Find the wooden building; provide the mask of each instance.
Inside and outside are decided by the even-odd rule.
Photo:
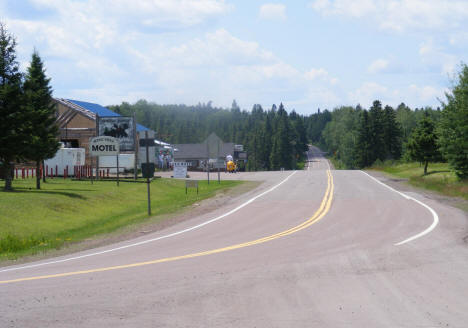
[[[114,112],[109,109],[98,104],[62,98],[56,98],[55,101],[57,108],[57,121],[60,131],[60,141],[64,143],[67,148],[84,148],[86,152],[86,164],[91,164],[88,153],[89,138],[96,136],[96,117],[115,116],[122,116],[119,114]],[[148,131],[147,127],[137,124],[136,128],[137,132],[144,131]]]

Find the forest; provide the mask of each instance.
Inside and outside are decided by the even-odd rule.
[[[137,121],[156,131],[157,138],[172,143],[193,143],[202,142],[211,132],[215,132],[223,141],[243,144],[249,155],[247,170],[272,170],[301,168],[305,159],[304,153],[308,148],[307,144],[315,144],[328,153],[337,168],[358,169],[371,166],[377,162],[394,161],[417,161],[424,164],[426,173],[428,162],[448,161],[461,179],[468,175],[467,151],[468,147],[468,111],[467,107],[468,69],[467,65],[462,65],[457,83],[447,95],[446,101],[436,108],[426,107],[413,109],[402,103],[395,108],[375,100],[370,108],[366,109],[359,105],[338,107],[331,111],[325,110],[309,115],[301,115],[292,110],[288,113],[282,103],[265,110],[260,104],[255,104],[250,111],[240,109],[234,99],[230,109],[213,107],[211,103],[200,103],[196,106],[178,105],[162,105],[141,100],[133,104],[125,103],[107,107],[123,115],[136,115]]]

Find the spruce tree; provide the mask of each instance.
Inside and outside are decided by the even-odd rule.
[[[369,110],[369,125],[371,148],[371,162],[369,165],[373,164],[377,159],[381,160],[381,161],[385,160],[385,146],[384,142],[383,121],[384,120],[382,106],[380,101],[375,100]]]
[[[12,176],[15,160],[21,160],[24,156],[24,151],[28,143],[29,136],[27,132],[28,118],[25,114],[21,103],[22,91],[22,76],[19,70],[19,66],[16,60],[16,40],[7,30],[5,26],[0,21],[0,123],[0,165],[3,165],[5,176],[5,190],[9,191],[12,190]]]
[[[395,112],[393,108],[387,105],[384,109],[383,118],[383,135],[386,153],[386,159],[399,159],[401,156],[401,129],[399,125],[396,120],[396,116]]]
[[[35,50],[32,55],[31,63],[27,70],[24,85],[24,105],[28,114],[29,119],[32,123],[30,133],[31,139],[27,149],[27,158],[31,160],[35,161],[37,173],[36,178],[36,188],[40,190],[40,182],[41,178],[39,174],[41,165],[43,161],[54,156],[59,147],[59,143],[57,139],[59,131],[55,121],[56,108],[52,100],[52,89],[50,85],[50,78],[47,78],[45,72],[42,61],[38,53]]]
[[[409,154],[412,159],[424,164],[424,175],[428,174],[427,173],[428,162],[434,162],[441,159],[437,144],[437,138],[435,129],[435,125],[430,117],[426,111],[423,118],[419,121],[410,138],[407,147]]]
[[[463,65],[458,77],[458,84],[452,90],[451,94],[446,94],[447,99],[447,103],[443,105],[442,116],[440,122],[438,131],[440,136],[439,143],[441,150],[458,177],[461,179],[468,179],[468,65]]]
[[[360,124],[358,130],[355,152],[356,163],[355,166],[359,168],[370,166],[372,163],[372,156],[371,154],[372,150],[371,143],[370,126],[368,113],[365,109],[361,113]]]

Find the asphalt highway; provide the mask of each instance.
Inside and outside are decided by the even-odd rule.
[[[304,171],[289,171],[223,174],[223,178],[264,181],[259,188],[237,197],[212,212],[197,216],[163,230],[129,241],[62,257],[14,266],[0,268],[0,327],[377,327],[468,327],[468,268],[467,219],[464,212],[414,192],[399,192],[361,171],[337,171],[329,169],[329,164],[315,148],[310,151],[308,165]],[[195,173],[192,178],[203,178]]]

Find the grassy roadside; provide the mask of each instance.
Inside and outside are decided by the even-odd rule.
[[[451,171],[447,163],[430,163],[428,169],[428,174],[424,176],[423,173],[423,167],[418,163],[404,163],[402,164],[387,165],[385,164],[371,167],[370,169],[384,172],[399,178],[407,179],[410,184],[416,187],[431,190],[450,197],[460,197],[468,201],[468,181],[458,181],[453,171]]]
[[[213,196],[219,192],[225,192],[243,182],[236,181],[221,181],[221,184],[215,183],[208,185],[206,181],[199,181],[199,195],[193,188],[185,195],[185,184],[183,180],[167,179],[156,179],[151,184],[151,204],[153,217],[147,218],[147,189],[145,183],[121,183],[119,188],[114,182],[100,182],[92,184],[88,181],[75,181],[60,179],[50,179],[43,185],[41,190],[36,190],[34,179],[14,180],[14,192],[0,191],[0,261],[45,252],[51,249],[59,249],[69,244],[113,232],[119,229],[149,221],[156,222],[160,220],[167,214],[176,212],[191,204]],[[0,181],[0,189],[3,189],[4,182]]]

